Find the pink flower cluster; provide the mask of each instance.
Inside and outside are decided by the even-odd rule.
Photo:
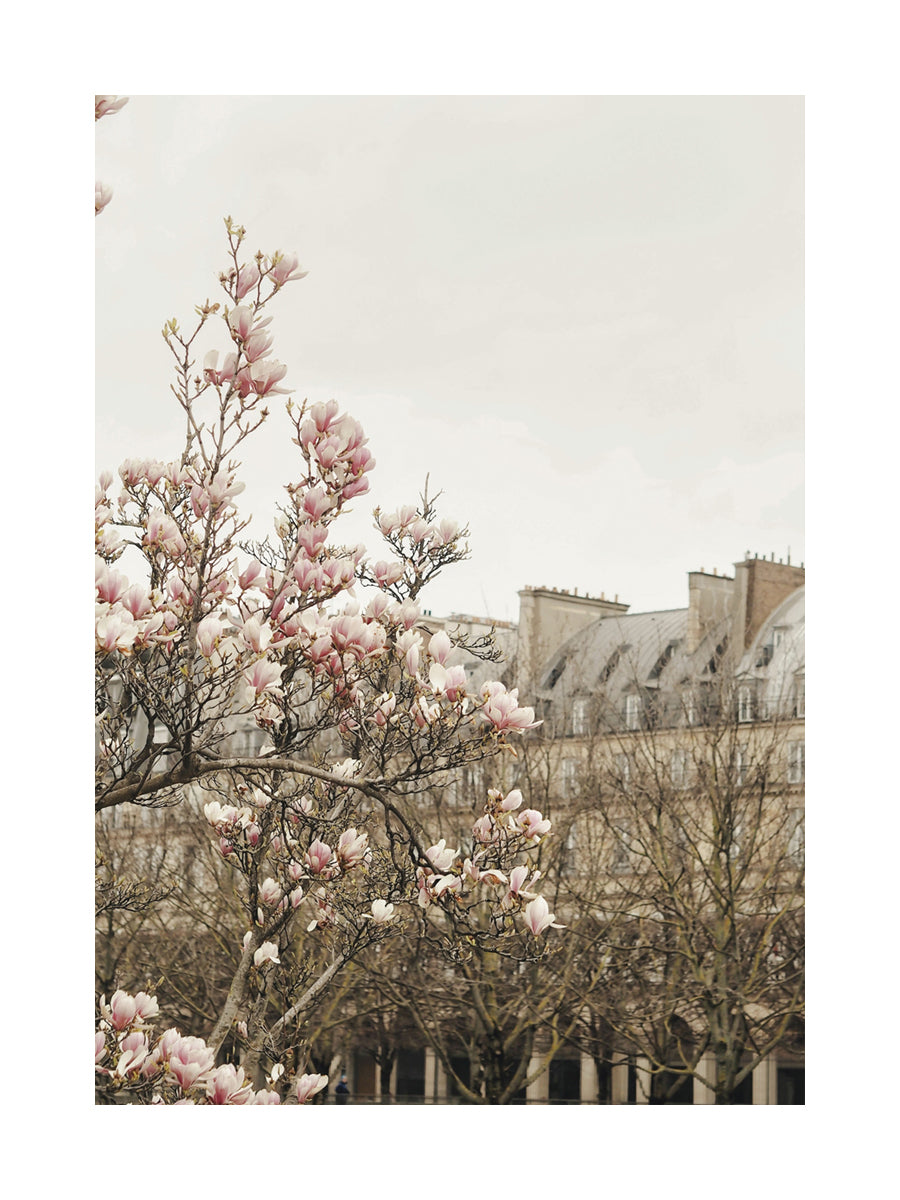
[[[452,545],[458,538],[460,531],[459,523],[450,518],[444,518],[437,522],[430,523],[424,519],[414,506],[406,505],[396,511],[384,514],[378,513],[378,524],[385,537],[398,541],[405,538],[412,544],[417,546],[423,544],[433,549]]]
[[[549,927],[557,927],[545,901],[531,890],[541,875],[524,863],[505,870],[499,865],[521,850],[527,852],[550,832],[551,823],[535,810],[528,809],[518,812],[523,800],[521,790],[514,789],[505,794],[496,789],[490,789],[483,814],[473,825],[473,841],[480,849],[461,860],[460,851],[449,849],[443,838],[425,852],[429,865],[417,867],[418,904],[424,908],[439,901],[445,894],[453,897],[456,903],[461,903],[477,885],[487,885],[490,889],[505,888],[498,905],[501,911],[520,910],[526,900],[530,902],[525,911],[525,925],[536,935]]]
[[[534,720],[534,711],[532,707],[518,707],[518,689],[508,692],[505,686],[498,682],[488,682],[483,686],[482,693],[484,701],[481,711],[483,716],[489,721],[496,732],[501,733],[509,731],[521,734],[530,729],[538,727],[543,722]]]
[[[297,436],[295,441],[300,447],[312,471],[331,494],[338,495],[342,502],[368,492],[369,482],[365,475],[375,467],[375,461],[367,446],[368,441],[359,423],[347,414],[339,415],[338,402],[331,400],[327,404],[317,403],[311,407],[305,420],[301,420],[303,413],[297,419]]]
[[[170,1028],[155,1038],[148,1022],[159,1014],[156,998],[140,991],[134,996],[118,989],[107,1004],[104,996],[100,998],[98,1026],[95,1035],[95,1072],[113,1089],[149,1094],[150,1103],[233,1104],[279,1103],[279,1094],[267,1091],[254,1092],[241,1067],[228,1063],[215,1067],[215,1052],[199,1037],[181,1035],[176,1028]]]

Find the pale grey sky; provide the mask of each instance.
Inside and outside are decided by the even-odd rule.
[[[97,177],[114,188],[113,202],[97,220],[97,468],[114,468],[128,455],[176,456],[181,447],[181,415],[168,389],[169,363],[159,329],[170,315],[187,322],[197,301],[216,297],[216,273],[225,265],[223,217],[227,212],[248,228],[247,251],[296,250],[310,276],[286,289],[272,310],[275,347],[297,399],[336,399],[364,424],[378,466],[344,533],[376,548],[369,510],[413,501],[427,474],[444,493],[443,512],[471,524],[472,560],[433,584],[423,602],[435,612],[463,611],[516,620],[518,590],[528,583],[615,594],[635,610],[683,606],[689,569],[727,570],[746,550],[803,560],[803,102],[799,97],[371,98],[133,96],[121,113],[97,123]],[[244,473],[257,534],[264,533],[294,460],[285,418],[277,409],[265,434],[250,443]]]

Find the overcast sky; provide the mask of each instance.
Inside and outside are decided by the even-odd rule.
[[[169,390],[169,360],[159,329],[171,315],[187,324],[197,301],[217,298],[216,274],[225,264],[224,214],[248,228],[247,249],[297,251],[310,275],[287,288],[272,308],[275,349],[297,399],[336,400],[363,423],[378,465],[344,530],[345,540],[375,545],[370,512],[414,500],[426,477],[444,492],[443,512],[471,525],[472,559],[433,584],[422,601],[436,613],[465,612],[516,620],[519,588],[532,583],[617,596],[637,611],[686,605],[688,570],[728,570],[746,551],[803,561],[803,102],[798,97],[371,98],[133,96],[123,111],[96,124],[97,177],[113,187],[113,201],[97,221],[97,469],[115,469],[125,456],[177,457],[181,448],[181,414]],[[265,431],[248,444],[243,472],[257,536],[269,528],[280,485],[292,479],[297,456],[278,408]]]

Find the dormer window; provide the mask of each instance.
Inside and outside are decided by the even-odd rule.
[[[738,722],[750,722],[754,720],[755,710],[755,701],[754,688],[750,684],[745,684],[738,687],[737,706]]]
[[[805,675],[796,676],[793,687],[792,704],[792,715],[797,718],[801,718],[805,717]]]
[[[584,736],[588,734],[589,730],[589,700],[585,697],[580,697],[575,700],[573,704],[572,715],[572,731],[575,736]]]
[[[641,728],[641,716],[643,708],[643,701],[641,695],[637,693],[631,693],[626,697],[625,712],[625,718],[626,728],[633,731]]]

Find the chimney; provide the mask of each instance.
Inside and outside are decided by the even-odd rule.
[[[736,593],[731,638],[731,645],[741,653],[749,647],[764,622],[776,607],[793,592],[805,584],[805,571],[803,565],[799,567],[775,561],[773,552],[770,560],[755,557],[735,564]]]
[[[728,576],[708,575],[702,569],[698,572],[688,572],[689,596],[687,627],[687,651],[692,654],[701,643],[705,635],[731,613],[734,601],[734,579]]]
[[[520,601],[518,634],[516,683],[520,690],[520,702],[531,704],[535,697],[536,687],[544,665],[558,650],[564,641],[601,617],[622,615],[628,611],[629,605],[605,599],[602,592],[600,598],[569,592],[563,588],[528,588],[519,592]]]

